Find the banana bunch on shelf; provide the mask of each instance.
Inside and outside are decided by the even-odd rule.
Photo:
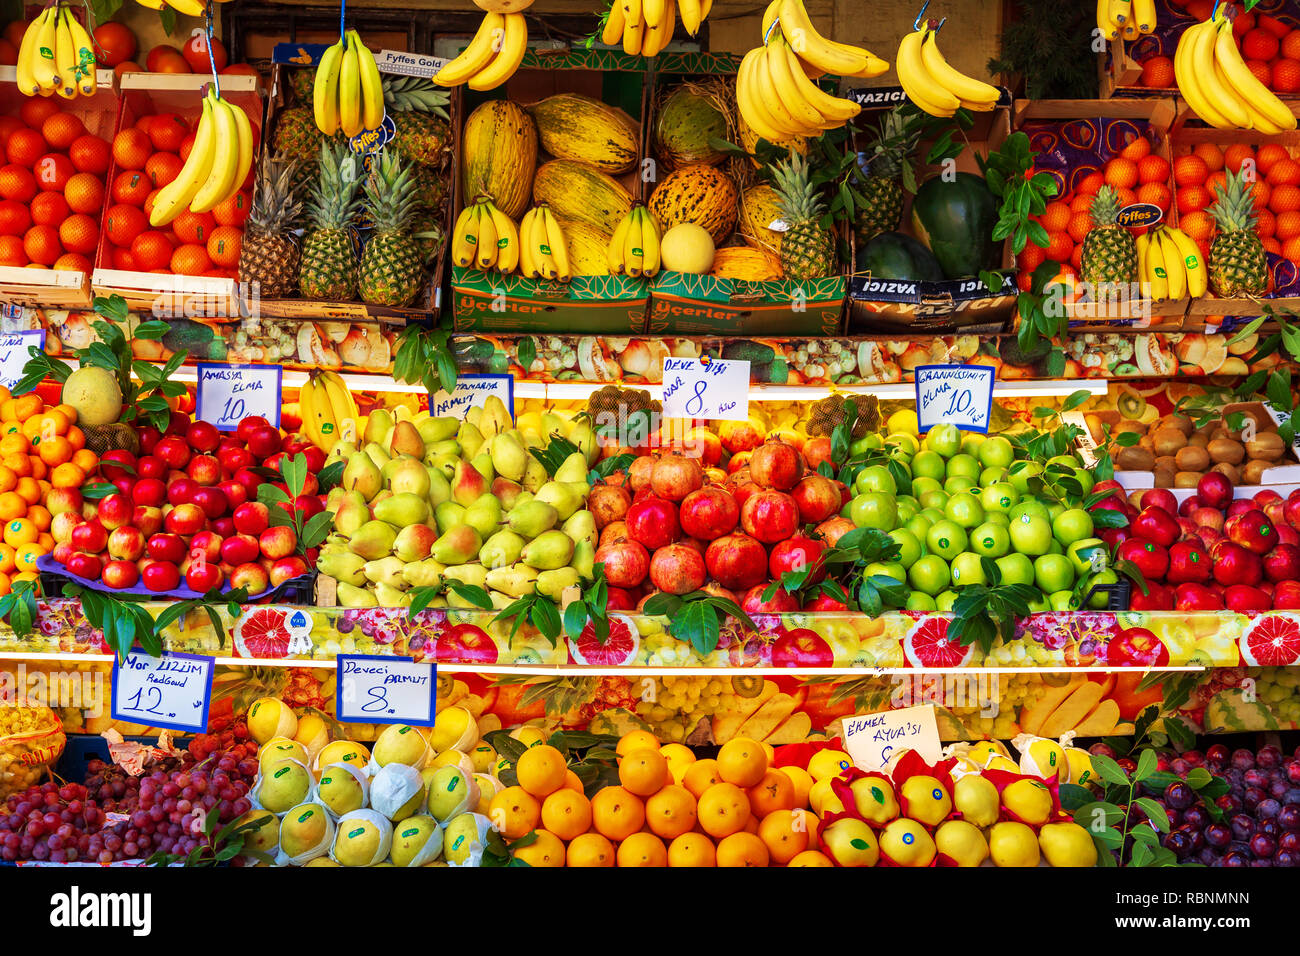
[[[208,212],[238,191],[247,178],[253,158],[253,137],[250,121],[242,108],[223,99],[216,92],[213,84],[203,102],[202,113],[195,132],[195,142],[178,176],[158,192],[149,220],[154,229],[167,224],[187,208],[194,213]]]
[[[1210,19],[1187,28],[1180,39],[1174,58],[1175,79],[1180,92],[1198,116],[1208,124],[1221,129],[1256,129],[1269,135],[1296,129],[1296,118],[1287,106],[1249,70],[1237,46],[1230,21],[1225,16],[1215,15]]]
[[[518,12],[506,13],[487,12],[471,42],[461,54],[445,66],[433,78],[439,85],[451,87],[467,84],[472,89],[479,91],[492,90],[508,81],[518,68],[526,52],[528,40],[527,24],[524,15]]]
[[[182,15],[201,19],[205,17],[206,10],[204,0],[136,0],[139,5],[155,10],[162,10],[169,7]],[[215,0],[220,3],[229,2],[229,0]]]
[[[712,0],[613,0],[602,30],[601,41],[608,45],[622,45],[624,52],[630,55],[655,56],[664,49],[674,34],[679,16],[690,35],[695,36],[711,8]]]
[[[572,278],[567,242],[559,222],[546,204],[542,203],[526,212],[520,224],[519,233],[519,261],[521,274],[529,278],[542,278],[567,282]]]
[[[494,269],[503,275],[512,272],[520,261],[520,236],[513,221],[487,197],[479,197],[474,203],[463,210],[455,224],[452,240],[452,256],[454,264],[464,267],[475,267],[485,271]]]
[[[331,136],[340,131],[350,139],[365,130],[377,129],[384,121],[385,103],[382,82],[374,56],[365,46],[355,30],[347,30],[342,38],[324,52],[317,69],[313,90],[313,106],[316,125],[323,134]]]
[[[45,9],[24,31],[16,63],[17,84],[24,95],[56,95],[71,100],[78,95],[90,95],[96,92],[96,65],[93,43],[87,31],[64,4],[57,4]]]
[[[1112,40],[1122,36],[1127,40],[1134,40],[1141,36],[1153,33],[1157,25],[1157,17],[1154,0],[1097,0],[1096,9],[1096,25],[1102,36],[1107,39]]]
[[[937,29],[926,24],[904,37],[899,46],[896,68],[904,91],[915,105],[934,117],[950,117],[961,107],[978,111],[993,110],[1000,95],[999,90],[992,85],[963,74],[948,64],[937,46]]]
[[[360,419],[357,405],[347,385],[338,373],[331,371],[314,371],[300,390],[299,402],[303,434],[315,445],[328,454],[340,440],[356,441],[360,431]]]
[[[1157,226],[1138,236],[1136,241],[1139,263],[1139,272],[1144,294],[1153,301],[1180,300],[1187,297],[1196,298],[1205,294],[1207,287],[1207,271],[1196,243],[1180,229],[1166,226]]]
[[[616,228],[608,248],[607,262],[611,274],[635,277],[654,277],[660,269],[660,237],[658,223],[645,207],[638,204],[633,207]]]
[[[742,60],[736,79],[737,102],[746,124],[763,139],[779,143],[797,136],[816,136],[822,131],[841,127],[861,111],[859,104],[832,95],[821,89],[811,78],[827,73],[850,77],[874,77],[888,71],[889,65],[866,50],[833,41],[818,34],[800,0],[773,0],[764,15],[764,44],[748,52]]]

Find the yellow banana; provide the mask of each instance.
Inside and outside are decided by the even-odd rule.
[[[363,130],[361,114],[360,65],[355,43],[349,42],[342,55],[339,71],[338,91],[339,99],[339,118],[340,128],[345,136],[349,138],[356,136]]]
[[[657,221],[653,215],[645,208],[641,207],[643,255],[642,274],[647,277],[654,277],[659,270],[661,263],[660,239]]]
[[[481,270],[487,271],[497,262],[497,234],[486,201],[481,200],[477,203],[478,209],[476,214],[478,223],[478,233],[476,249],[475,265]]]
[[[633,209],[622,218],[614,232],[607,249],[607,264],[612,275],[620,275],[625,272],[624,253],[625,239],[635,212]]]
[[[624,241],[624,261],[627,274],[631,277],[638,277],[642,275],[644,255],[643,237],[644,225],[643,217],[639,214],[641,207],[637,207],[632,212],[633,217]]]
[[[539,275],[546,279],[552,280],[557,277],[558,272],[549,246],[541,207],[536,207],[530,226],[530,242],[534,249],[535,261]]]
[[[305,422],[309,413],[314,431],[310,436],[315,444],[328,454],[339,439],[339,424],[334,418],[328,395],[321,381],[319,372],[314,372],[309,379],[310,397],[306,406],[302,408]]]
[[[466,49],[433,77],[435,83],[449,87],[463,84],[487,65],[502,47],[505,28],[505,17],[500,13],[487,12],[484,16],[478,30]]]
[[[96,64],[93,41],[84,26],[69,13],[68,19],[75,50],[75,81],[80,93],[84,95],[93,95],[97,88]]]
[[[34,54],[33,77],[40,91],[53,92],[59,84],[58,70],[55,60],[57,46],[58,8],[52,8],[50,15],[41,21],[37,34]],[[28,29],[36,29],[35,23]]]
[[[647,25],[640,55],[651,58],[661,52],[671,39],[676,27],[676,7],[675,0],[665,0],[665,10],[664,15],[659,24],[652,27]]]
[[[214,163],[215,152],[213,110],[214,96],[210,93],[203,101],[202,113],[196,128],[194,145],[180,172],[174,180],[159,191],[150,215],[150,224],[155,228],[167,224],[188,207],[202,185],[207,181]]]
[[[199,0],[166,0],[167,4],[177,11],[177,12],[190,17],[201,18],[205,15],[204,6]]]
[[[891,64],[868,51],[827,38],[827,43],[832,47],[854,55],[865,55],[865,64],[860,71],[846,75],[857,78],[873,78],[889,71]]]
[[[862,108],[857,103],[830,95],[808,78],[792,49],[781,37],[777,39],[780,48],[779,55],[783,55],[787,63],[786,67],[797,94],[823,117],[823,122],[836,126],[841,125],[859,114]]]
[[[1158,242],[1149,238],[1147,245],[1147,277],[1151,290],[1150,294],[1152,301],[1159,302],[1168,299],[1169,286],[1167,273],[1161,248]]]
[[[1108,0],[1108,20],[1120,26],[1122,26],[1128,22],[1131,14],[1131,5],[1130,0]]]
[[[1097,0],[1096,7],[1096,20],[1098,28],[1106,39],[1111,40],[1118,38],[1120,34],[1120,26],[1111,20],[1109,14],[1109,0]]]
[[[322,444],[317,429],[314,408],[315,389],[313,379],[309,376],[308,381],[299,388],[299,407],[302,423],[301,432],[316,447],[321,448]]]
[[[327,136],[332,136],[339,131],[339,104],[338,89],[340,77],[340,68],[343,49],[341,39],[323,53],[318,66],[313,88],[313,102],[315,122],[319,130]]]
[[[66,99],[73,99],[77,96],[76,75],[76,55],[73,38],[68,22],[72,17],[67,8],[59,6],[57,14],[55,64],[59,79],[56,93]]]
[[[642,16],[647,30],[654,30],[659,28],[666,18],[667,6],[665,0],[642,0]]]
[[[787,109],[776,87],[776,83],[767,62],[767,51],[765,47],[758,47],[755,58],[750,68],[750,76],[754,92],[750,104],[752,109],[764,116],[770,127],[783,134],[780,139],[788,139],[793,136],[808,136],[817,134],[819,127],[809,127]]]
[[[678,0],[678,11],[680,19],[687,32],[692,36],[696,35],[704,19],[700,0]]]
[[[1217,35],[1214,41],[1214,58],[1223,72],[1228,82],[1241,101],[1247,103],[1276,127],[1285,130],[1297,129],[1297,120],[1288,107],[1253,74],[1246,65],[1236,45],[1230,23],[1226,19],[1217,26]]]
[[[799,57],[828,73],[854,76],[866,67],[867,53],[856,48],[838,47],[832,44],[815,29],[800,0],[781,0],[777,10],[782,32]]]
[[[1216,109],[1202,89],[1201,80],[1207,72],[1213,79],[1214,71],[1193,65],[1193,54],[1202,30],[1210,26],[1208,22],[1193,25],[1185,30],[1176,49],[1174,61],[1176,83],[1180,92],[1197,115],[1208,124],[1217,128],[1231,128],[1231,122]]]
[[[1170,228],[1167,232],[1180,256],[1187,279],[1187,294],[1191,297],[1196,298],[1205,295],[1208,282],[1207,271],[1198,246],[1190,237],[1180,229]]]
[[[760,67],[767,71],[781,103],[795,120],[806,128],[814,130],[825,128],[828,120],[801,95],[797,88],[787,59],[782,48],[785,44],[783,40],[773,37],[764,47],[764,59]],[[803,75],[801,68],[798,72]]]
[[[516,72],[527,50],[528,37],[526,19],[522,13],[512,13],[505,16],[504,32],[499,51],[488,66],[478,72],[468,80],[469,87],[477,91],[485,91],[494,89],[504,83]]]
[[[1154,0],[1132,0],[1132,18],[1140,34],[1149,35],[1154,31],[1157,25],[1157,17]]]
[[[601,39],[604,44],[611,46],[621,44],[625,25],[625,13],[621,0],[614,0],[611,6],[608,17],[604,26]]]
[[[896,67],[901,84],[907,96],[920,108],[931,115],[944,117],[953,115],[961,105],[960,100],[937,82],[926,68],[921,55],[921,47],[927,30],[923,28],[906,35],[900,43],[896,61]]]
[[[623,49],[627,55],[638,55],[641,51],[644,29],[644,22],[642,17],[641,0],[622,0],[624,11]]]
[[[1187,274],[1182,262],[1182,258],[1176,245],[1165,229],[1157,229],[1156,234],[1156,241],[1160,243],[1161,251],[1169,286],[1169,296],[1171,300],[1178,301],[1186,297],[1188,287]]]
[[[778,125],[763,103],[761,92],[758,88],[754,70],[763,68],[761,62],[765,54],[762,46],[749,51],[743,58],[738,70],[736,83],[737,103],[743,118],[748,126],[761,138],[771,143],[777,143],[789,137],[792,133]]]
[[[951,66],[942,55],[937,46],[936,34],[932,31],[925,38],[921,47],[922,61],[929,74],[937,83],[959,99],[964,105],[968,103],[985,104],[982,109],[992,109],[1000,95],[997,88],[989,84],[965,75]]]
[[[701,0],[700,6],[701,10],[700,22],[703,23],[707,18],[711,10],[713,0]]]
[[[519,260],[519,238],[513,221],[490,201],[485,204],[492,221],[497,239],[496,269],[503,274],[513,272]]]
[[[546,232],[550,253],[555,263],[558,278],[562,281],[569,281],[572,276],[568,256],[566,239],[558,221],[547,207],[542,207],[541,214]]]
[[[477,236],[476,203],[469,203],[458,217],[454,226],[451,245],[453,264],[462,267],[470,267],[475,260]]]
[[[1149,235],[1145,233],[1137,236],[1135,242],[1138,258],[1139,291],[1146,298],[1150,298],[1149,284],[1146,280],[1149,251]]]
[[[36,95],[41,88],[35,79],[34,72],[37,42],[44,20],[53,13],[53,8],[48,8],[38,15],[25,30],[20,44],[16,66],[16,78],[19,91],[26,96]]]
[[[535,250],[528,240],[532,234],[532,225],[537,213],[534,207],[526,212],[520,222],[518,229],[519,272],[527,278],[537,278],[540,274],[535,261]]]
[[[236,104],[227,103],[235,122],[238,136],[236,170],[232,186],[222,201],[241,189],[247,178],[252,165],[254,144],[251,124],[245,111]]]
[[[346,383],[338,373],[331,370],[322,372],[320,379],[324,384],[324,391],[328,401],[333,420],[337,427],[334,433],[335,441],[341,439],[349,419],[353,423],[352,428],[354,434],[358,428],[359,413],[355,400]]]
[[[1188,64],[1196,73],[1202,92],[1209,101],[1211,106],[1233,126],[1240,128],[1250,128],[1250,117],[1242,102],[1242,98],[1227,77],[1227,67],[1220,56],[1216,56],[1216,26],[1211,25],[1197,35],[1196,43],[1191,52]],[[1232,45],[1231,34],[1227,41]]]
[[[351,41],[356,45],[358,58],[362,99],[362,123],[365,130],[376,130],[382,125],[385,113],[384,96],[382,82],[374,56],[364,44],[355,30],[347,32]]]
[[[212,122],[214,130],[213,148],[214,154],[208,177],[195,195],[190,205],[191,212],[200,213],[209,211],[233,192],[239,160],[239,142],[238,125],[229,104],[221,98],[215,98],[212,110]]]

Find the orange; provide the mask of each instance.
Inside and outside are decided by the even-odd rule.
[[[56,436],[47,440],[42,440],[37,447],[41,460],[49,467],[70,461],[74,451],[68,439],[62,436]]]
[[[1270,207],[1275,214],[1300,210],[1300,186],[1289,184],[1279,184],[1274,188],[1271,196]]]
[[[715,838],[723,837],[743,830],[753,814],[745,792],[733,784],[723,782],[709,787],[698,800],[697,812],[701,829]]]
[[[1040,218],[1043,227],[1049,232],[1063,231],[1069,222],[1070,208],[1066,203],[1058,200],[1048,203],[1044,212]]]
[[[1177,186],[1191,186],[1204,184],[1211,171],[1205,159],[1198,154],[1183,155],[1176,158],[1174,164],[1174,179]]]
[[[719,775],[722,780],[742,788],[752,787],[762,779],[768,767],[768,756],[760,743],[747,737],[737,737],[724,744],[719,751],[717,761]]]
[[[1133,140],[1124,147],[1120,152],[1120,156],[1135,161],[1139,160],[1151,153],[1151,145],[1149,140],[1144,136],[1136,136]]]
[[[1104,172],[1105,182],[1116,188],[1132,188],[1138,183],[1137,165],[1135,161],[1122,156],[1111,159],[1106,165]]]
[[[3,536],[5,543],[17,548],[18,546],[32,544],[38,539],[39,532],[32,522],[24,518],[18,518],[5,523]]]
[[[496,794],[490,802],[488,816],[493,826],[508,840],[518,839],[536,828],[540,817],[541,807],[537,800],[521,786],[513,786],[504,789]]]
[[[773,862],[784,865],[809,847],[809,815],[804,811],[778,810],[764,817],[759,826],[758,835],[766,847]]]
[[[669,785],[650,797],[645,804],[647,826],[656,835],[668,840],[672,840],[694,828],[697,820],[697,809],[696,800],[692,794],[680,785]]]
[[[1267,175],[1267,180],[1272,186],[1300,183],[1300,162],[1289,158],[1276,161],[1270,168]]]
[[[5,492],[0,494],[0,521],[7,521],[23,517],[26,513],[28,504],[17,492]]]
[[[662,841],[652,833],[638,832],[630,836],[619,845],[616,858],[618,867],[637,867],[656,868],[668,866],[668,852]]]
[[[42,498],[42,491],[35,478],[29,477],[20,478],[16,490],[17,494],[29,505],[33,505],[39,502]]]
[[[607,838],[598,833],[585,833],[572,840],[568,845],[566,862],[568,867],[614,867],[616,859],[616,850]]]
[[[535,797],[542,798],[563,787],[567,768],[563,754],[557,748],[543,744],[527,749],[516,763],[516,775],[521,787]]]
[[[680,835],[671,842],[668,848],[668,867],[716,867],[716,852],[712,841],[703,834],[691,832]]]
[[[791,867],[834,867],[833,861],[822,852],[815,850],[805,850],[790,861],[787,865]]]
[[[48,468],[39,456],[29,456],[31,467],[31,473],[30,477],[39,481],[47,477],[48,473]]]
[[[0,455],[9,456],[26,455],[30,447],[30,443],[26,436],[20,432],[7,434],[0,441]]]
[[[34,583],[37,581],[39,576],[37,572],[20,572],[11,576],[11,581],[15,584],[20,581],[30,581]]]
[[[1162,210],[1167,212],[1171,204],[1172,196],[1168,187],[1162,183],[1152,182],[1141,185],[1137,192],[1138,202],[1154,204]]]
[[[11,396],[0,401],[0,421],[7,423],[14,420],[14,401]]]
[[[1266,209],[1258,209],[1256,212],[1257,218],[1256,233],[1262,238],[1266,238],[1274,235],[1276,224],[1276,220],[1273,214]]]
[[[1082,243],[1091,229],[1093,224],[1090,212],[1084,211],[1073,214],[1070,219],[1067,228],[1068,235],[1077,243]]]
[[[52,536],[47,532],[42,532],[39,536],[36,544],[40,548],[42,553],[48,553],[53,550],[56,544]]]
[[[636,749],[625,754],[619,764],[618,770],[620,782],[628,791],[642,797],[647,797],[659,791],[669,779],[667,761],[657,749]]]
[[[790,780],[792,785],[794,798],[794,808],[804,808],[808,806],[808,797],[814,781],[810,774],[802,766],[790,765],[779,768]]]
[[[34,505],[29,509],[26,517],[33,522],[39,532],[45,531],[49,529],[52,519],[51,513],[44,507],[40,505]]]
[[[1228,146],[1224,151],[1224,169],[1235,173],[1240,172],[1243,163],[1248,160],[1253,162],[1255,158],[1254,148],[1248,144],[1235,143]]]
[[[1142,158],[1138,164],[1139,180],[1143,185],[1154,182],[1167,185],[1169,180],[1171,169],[1170,163],[1162,157],[1157,155],[1149,155]]]
[[[1226,192],[1226,173],[1222,171],[1212,172],[1206,179],[1204,184],[1216,201],[1220,194]]]
[[[14,409],[15,419],[22,422],[43,410],[44,403],[40,396],[35,394],[26,394],[14,400]]]
[[[42,424],[45,417],[44,415],[30,417],[24,422],[20,423],[20,430],[28,439],[33,445],[37,445],[46,434],[43,430]],[[51,438],[55,437],[55,433],[51,430],[47,436]]]
[[[1205,165],[1207,173],[1221,170],[1224,166],[1224,153],[1218,145],[1211,143],[1200,143],[1195,146],[1191,154],[1201,159]]]
[[[1088,175],[1081,180],[1076,187],[1076,193],[1085,194],[1091,196],[1095,195],[1106,182],[1105,178],[1102,172],[1098,171]]]
[[[621,841],[640,830],[645,821],[645,810],[641,799],[621,786],[610,786],[600,789],[591,801],[592,819],[596,831],[612,841]]]
[[[566,846],[554,833],[541,829],[535,832],[536,839],[526,846],[520,847],[513,851],[514,857],[533,867],[564,867],[566,860]]]
[[[74,453],[71,463],[75,465],[88,475],[98,470],[99,460],[97,455],[93,452],[87,449],[81,448]]]
[[[670,743],[662,746],[660,750],[667,762],[672,782],[680,784],[686,771],[697,759],[694,753],[690,748],[678,743]]]
[[[1059,262],[1068,261],[1074,249],[1074,242],[1067,232],[1052,232],[1048,234],[1049,242],[1046,252],[1046,258]]]
[[[12,469],[4,465],[0,465],[0,493],[11,491],[17,484],[18,477]]]
[[[617,744],[616,753],[621,757],[634,750],[649,749],[658,749],[660,745],[657,737],[648,731],[636,730],[623,735]]]
[[[683,777],[683,786],[698,800],[709,787],[721,782],[717,768],[717,761],[711,758],[697,761],[689,767]],[[0,512],[1,519],[4,513]]]
[[[30,456],[24,454],[2,455],[4,465],[10,468],[19,478],[31,476],[33,470]]]
[[[1287,240],[1284,245],[1279,245],[1276,239],[1270,238],[1264,240],[1264,244],[1267,251],[1272,251],[1294,262],[1300,262],[1300,235]],[[1270,247],[1270,243],[1272,243],[1275,248]]]
[[[7,595],[12,589],[11,580],[8,574],[0,573],[0,596]]]
[[[1278,144],[1270,143],[1259,146],[1256,158],[1257,170],[1266,175],[1274,164],[1281,160],[1289,158],[1289,154],[1285,148]]]
[[[16,556],[17,552],[15,548],[7,544],[0,544],[0,572],[8,574],[16,570]]]
[[[85,439],[84,432],[74,425],[69,427],[66,437],[74,450],[79,451],[85,447]]]
[[[66,435],[72,423],[63,412],[57,408],[48,411],[38,419],[41,436]]]
[[[1177,195],[1177,208],[1180,214],[1184,214],[1204,209],[1212,203],[1213,198],[1204,187],[1199,185],[1179,188]]]
[[[791,779],[781,769],[769,768],[759,783],[748,789],[747,794],[752,810],[757,817],[762,818],[779,810],[792,810],[795,806],[795,790]]]
[[[1300,234],[1300,211],[1287,211],[1279,213],[1275,218],[1274,235],[1279,241],[1284,243],[1289,239]]]
[[[18,548],[16,558],[16,567],[20,572],[37,571],[36,565],[37,559],[49,551],[38,544],[25,544]]]
[[[564,840],[571,840],[584,833],[590,828],[592,817],[591,806],[585,795],[566,788],[562,788],[551,793],[543,802],[541,809],[541,818],[544,828]]]
[[[53,488],[80,488],[85,482],[87,473],[75,463],[67,462],[56,466],[50,473],[50,482]]]
[[[1070,208],[1072,215],[1082,212],[1086,213],[1090,211],[1091,205],[1095,198],[1094,196],[1085,194],[1078,194],[1070,201]]]
[[[573,770],[568,769],[565,775],[564,789],[572,790],[585,796],[585,789],[581,780]]]
[[[719,842],[716,849],[718,867],[767,867],[770,862],[770,853],[763,840],[755,834],[744,832],[730,834]]]
[[[1213,221],[1209,214],[1204,212],[1193,212],[1179,218],[1180,227],[1187,235],[1195,240],[1208,240],[1213,232],[1214,226]]]

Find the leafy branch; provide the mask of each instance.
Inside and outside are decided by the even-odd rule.
[[[512,622],[508,640],[512,642],[520,627],[526,622],[530,623],[555,647],[562,628],[560,614],[555,604],[550,598],[535,592],[520,597],[499,612],[493,619],[493,623],[508,621]]]
[[[409,325],[399,334],[394,362],[394,379],[410,384],[423,384],[431,397],[441,389],[449,393],[454,389],[458,377],[457,366],[450,346],[448,333],[443,330],[416,325]]]
[[[413,588],[409,593],[411,600],[408,606],[408,619],[413,619],[426,609],[434,599],[444,594],[453,593],[471,605],[483,610],[491,610],[493,606],[490,596],[484,588],[444,576],[438,585]]]
[[[295,500],[304,493],[309,466],[303,453],[298,453],[291,460],[286,456],[280,460],[279,471],[288,493],[270,482],[263,482],[257,488],[257,500],[268,507],[270,525],[274,527],[287,526],[294,531],[297,543],[295,552],[305,556],[308,550],[323,542],[332,529],[334,516],[333,512],[323,511],[305,519],[294,505]]]
[[[160,612],[154,622],[154,630],[160,639],[166,628],[178,620],[182,620],[190,613],[199,609],[204,611],[218,637],[220,646],[225,647],[225,628],[218,609],[224,603],[227,614],[233,619],[241,614],[241,605],[247,601],[249,596],[246,588],[241,587],[224,593],[217,589],[211,590],[200,598],[171,602]]]
[[[273,858],[265,852],[245,846],[246,838],[260,828],[261,820],[257,819],[241,822],[242,817],[231,820],[218,830],[220,804],[216,804],[205,814],[202,832],[204,839],[186,855],[156,852],[145,861],[146,865],[163,867],[179,863],[187,867],[211,867],[226,863],[238,856],[247,856],[268,864],[273,864]]]
[[[14,583],[9,593],[0,598],[0,620],[5,620],[18,638],[28,638],[32,633],[34,624],[38,611],[36,599],[36,581],[22,580]]]
[[[1039,597],[1039,589],[1027,584],[1001,584],[1001,571],[992,559],[981,556],[980,564],[987,583],[969,585],[962,588],[953,606],[954,617],[949,623],[948,634],[963,646],[978,644],[985,654],[990,653],[995,638],[1000,636],[1005,643],[1014,639],[1016,618],[1030,614],[1029,602]]]
[[[65,596],[79,600],[88,623],[102,632],[106,643],[123,662],[134,645],[138,642],[142,650],[151,657],[160,657],[163,650],[162,639],[154,619],[142,605],[144,598],[128,597],[120,598],[76,585],[69,585],[65,590]]]
[[[669,617],[669,632],[676,638],[687,641],[701,655],[711,654],[716,648],[721,634],[721,627],[727,618],[733,618],[750,630],[757,631],[757,627],[745,611],[733,601],[696,590],[682,597],[660,592],[647,599],[643,610],[646,615]]]

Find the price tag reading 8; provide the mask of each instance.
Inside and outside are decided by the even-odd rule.
[[[432,664],[415,663],[412,658],[381,656],[339,654],[337,658],[339,688],[335,702],[337,720],[344,722],[377,723],[402,723],[414,726],[432,726],[435,721],[437,668]]]

